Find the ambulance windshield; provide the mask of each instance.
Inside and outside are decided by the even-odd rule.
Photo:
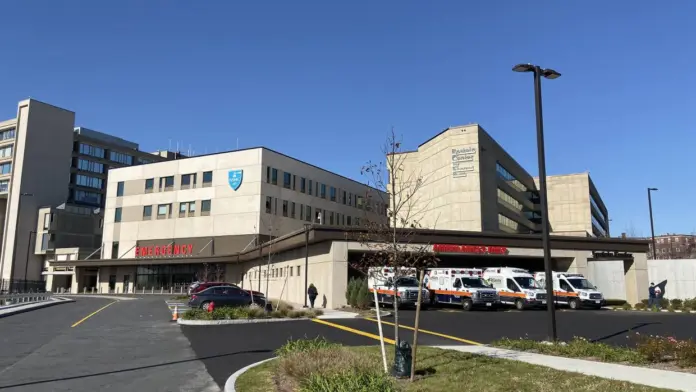
[[[587,279],[581,278],[576,278],[570,277],[572,278],[567,278],[568,282],[571,284],[574,289],[587,290],[594,290],[595,288]]]
[[[463,287],[470,288],[486,288],[490,287],[483,281],[483,279],[476,277],[462,277],[461,280]]]
[[[404,278],[399,278],[397,281],[397,286],[400,287],[417,287],[419,286],[418,281],[416,278],[410,277],[402,277]]]
[[[541,288],[539,284],[531,277],[514,277],[514,279],[522,289],[534,289]]]

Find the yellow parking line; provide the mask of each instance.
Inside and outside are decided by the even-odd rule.
[[[83,318],[72,325],[71,328],[80,325],[80,324],[101,311],[119,301],[114,301],[110,303],[97,310]]]
[[[481,346],[485,345],[484,344],[477,342],[448,335],[419,328],[418,331],[424,333],[456,341],[473,345]],[[400,324],[399,327],[410,330],[416,330],[412,327]],[[381,322],[388,325],[394,326],[395,324],[385,321]],[[364,318],[374,322],[378,322],[378,320],[371,318]]]
[[[317,323],[322,324],[329,326],[349,332],[350,332],[377,340],[380,340],[379,336],[359,330],[348,327],[342,325],[329,322],[324,320],[318,319],[312,319],[312,321]],[[383,342],[394,345],[395,341],[391,339],[385,337]]]

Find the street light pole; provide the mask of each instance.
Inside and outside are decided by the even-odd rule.
[[[649,207],[650,222],[651,230],[652,253],[653,260],[654,259],[656,259],[657,250],[656,247],[655,234],[654,229],[653,214],[651,196],[651,192],[654,191],[658,191],[658,189],[656,188],[649,188],[651,187],[647,188]]]
[[[555,300],[553,286],[552,265],[550,243],[550,227],[548,213],[545,154],[543,128],[541,80],[542,76],[548,79],[555,79],[561,76],[560,73],[550,69],[543,69],[537,65],[527,64],[520,64],[513,67],[513,71],[518,72],[533,72],[534,76],[535,109],[536,115],[537,146],[538,154],[541,214],[542,222],[542,244],[544,257],[545,277],[545,282],[547,294],[548,333],[550,341],[555,342],[557,339],[557,335],[555,311]]]

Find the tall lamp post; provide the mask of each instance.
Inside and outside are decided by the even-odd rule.
[[[553,283],[550,247],[550,228],[548,215],[547,192],[543,125],[541,83],[541,78],[555,79],[561,76],[561,74],[551,69],[544,69],[537,65],[529,64],[519,64],[512,68],[516,72],[532,72],[534,76],[534,84],[537,138],[540,192],[541,215],[542,221],[542,242],[544,258],[545,276],[545,282],[547,294],[548,336],[551,341],[555,342],[557,337]]]
[[[651,192],[654,191],[658,191],[658,189],[656,188],[649,188],[651,187],[647,188],[649,207],[650,223],[651,231],[652,253],[652,258],[656,260],[656,255],[657,251],[656,247],[654,227],[653,216],[652,204],[651,197]]]

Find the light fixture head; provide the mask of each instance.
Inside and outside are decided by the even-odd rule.
[[[560,77],[561,75],[560,73],[552,69],[544,69],[543,71],[542,69],[542,74],[545,78],[550,79],[556,79]]]
[[[515,72],[531,72],[534,70],[535,66],[531,64],[520,64],[516,65],[511,69]]]
[[[658,188],[648,188],[649,191],[658,191]]]

